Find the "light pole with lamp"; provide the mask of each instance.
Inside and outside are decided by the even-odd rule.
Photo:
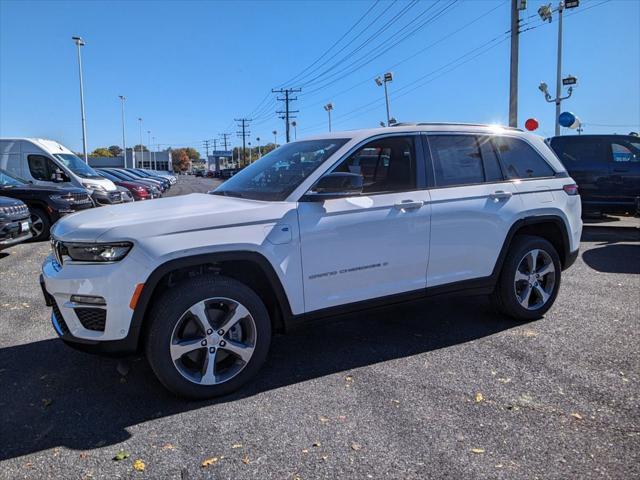
[[[258,158],[261,158],[261,154],[260,141],[260,137],[256,137],[258,152]]]
[[[153,137],[152,138],[152,144],[155,145],[155,149],[153,151],[153,158],[154,170],[157,171],[156,150],[157,152],[158,148],[158,145],[156,145],[156,140],[155,136]]]
[[[385,72],[382,78],[378,76],[375,79],[376,84],[379,86],[384,86],[385,100],[386,104],[387,122],[387,126],[391,125],[390,124],[390,110],[387,83],[393,81],[393,76],[392,72]]]
[[[143,147],[142,128],[142,124],[143,120],[140,116],[138,119],[139,123],[140,143],[140,149],[141,157],[143,160]],[[135,162],[134,167],[139,168],[140,168],[139,160]]]
[[[77,47],[78,57],[79,73],[80,93],[81,113],[82,129],[83,147],[83,151],[84,161],[88,164],[87,144],[86,135],[86,122],[84,102],[83,81],[82,63],[81,54],[81,47],[86,46],[84,41],[81,37],[75,36],[71,38],[73,39]]]
[[[563,12],[565,8],[569,9],[579,7],[579,0],[566,0],[560,2],[557,8],[558,16],[558,33],[557,56],[556,87],[556,95],[554,99],[548,92],[548,85],[543,81],[539,86],[540,91],[543,92],[546,101],[550,103],[555,103],[555,136],[560,136],[560,126],[559,119],[561,111],[561,102],[571,97],[573,91],[573,87],[577,82],[575,77],[569,76],[564,79],[561,78],[562,74],[562,56]],[[543,21],[551,22],[553,10],[551,8],[551,4],[541,6],[537,11]],[[569,86],[567,95],[563,97],[561,95],[561,85]]]
[[[274,148],[277,148],[277,130],[273,130],[273,132],[272,132],[274,136]]]
[[[127,168],[126,146],[125,127],[125,103],[126,97],[122,95],[118,95],[121,101],[121,109],[122,131],[123,152],[124,158],[124,168]]]
[[[248,142],[249,150],[249,164],[253,163],[252,162],[252,153],[251,142]]]
[[[294,140],[297,140],[297,120],[296,122],[295,120],[291,122],[291,126],[293,126],[294,130]]]
[[[334,108],[332,103],[329,103],[324,106],[325,111],[328,113],[328,122],[329,132],[333,131],[332,130],[331,117],[331,112],[333,109]]]
[[[151,168],[151,131],[149,130],[147,131],[148,135],[148,144],[149,162],[149,168]],[[144,162],[143,163],[143,169],[144,167]],[[144,160],[144,156],[143,159]]]

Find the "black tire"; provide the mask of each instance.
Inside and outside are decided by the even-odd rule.
[[[36,233],[33,226],[31,230],[33,235],[30,241],[41,241],[49,239],[50,235],[51,221],[49,217],[45,211],[39,208],[30,208],[30,210],[32,225],[37,223],[40,233]]]
[[[145,349],[147,358],[154,372],[162,384],[169,390],[179,396],[194,399],[205,399],[228,394],[238,389],[256,375],[266,359],[271,341],[271,322],[267,310],[258,295],[243,283],[230,278],[218,275],[205,275],[184,281],[162,294],[153,307],[147,320],[151,322],[146,330]],[[226,382],[214,385],[201,385],[188,380],[178,371],[171,358],[170,345],[173,331],[184,312],[197,302],[214,297],[224,297],[241,303],[249,312],[253,318],[256,329],[255,347],[252,356],[240,372]]]
[[[540,237],[527,235],[518,235],[513,239],[503,265],[498,282],[491,297],[492,303],[498,311],[518,321],[530,321],[540,318],[551,308],[557,296],[561,281],[561,265],[559,255],[551,243],[545,239]],[[516,271],[526,253],[535,249],[542,250],[548,254],[552,261],[555,269],[554,285],[547,301],[538,308],[528,310],[519,303],[516,291],[515,280]]]

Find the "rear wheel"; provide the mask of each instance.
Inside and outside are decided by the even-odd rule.
[[[32,224],[31,229],[32,237],[31,241],[40,241],[48,239],[50,235],[51,222],[49,217],[44,210],[37,208],[31,208],[30,211]]]
[[[233,279],[221,276],[202,276],[183,282],[162,296],[151,312],[151,322],[146,341],[146,353],[152,368],[163,385],[176,394],[185,397],[203,399],[227,394],[239,388],[256,374],[266,359],[271,339],[271,323],[266,309],[258,295],[245,285]]]
[[[561,276],[561,266],[559,256],[552,244],[543,238],[529,235],[519,235],[514,238],[506,258],[495,290],[492,296],[493,303],[501,312],[517,320],[525,321],[539,318],[551,308],[559,291]]]

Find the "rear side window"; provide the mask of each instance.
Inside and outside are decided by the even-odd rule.
[[[503,180],[502,174],[495,151],[488,137],[469,135],[430,135],[428,138],[434,169],[436,185],[442,187],[449,186],[478,184]]]
[[[552,177],[555,173],[541,155],[536,152],[533,148],[523,141],[517,138],[496,136],[493,140],[496,149],[499,153],[505,176],[509,179],[521,179],[547,177]]]
[[[634,144],[635,143],[619,142],[612,142],[611,146],[612,152],[612,157],[614,162],[640,162],[640,143]]]
[[[54,173],[57,168],[49,158],[41,155],[28,155],[28,164],[31,175],[34,179],[44,181],[52,181]]]

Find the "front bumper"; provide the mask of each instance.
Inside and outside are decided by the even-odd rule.
[[[122,193],[119,191],[104,192],[102,191],[95,190],[91,193],[91,197],[96,205],[108,205],[124,203],[125,199],[123,199]]]
[[[51,321],[56,332],[63,340],[75,348],[96,353],[119,354],[133,353],[136,349],[139,333],[138,328],[131,328],[133,311],[129,306],[129,301],[138,283],[143,283],[147,271],[133,259],[126,258],[119,262],[104,264],[85,264],[68,261],[61,267],[51,255],[42,264],[41,284],[45,302],[52,307]],[[72,302],[71,295],[99,296],[105,300],[105,305],[101,306]],[[99,325],[88,323],[86,314],[93,315],[92,311],[103,312]]]
[[[0,249],[8,247],[26,240],[32,237],[31,230],[31,222],[30,217],[26,217],[26,218],[14,220],[14,219],[8,221],[0,222]],[[22,228],[24,223],[27,228]]]

